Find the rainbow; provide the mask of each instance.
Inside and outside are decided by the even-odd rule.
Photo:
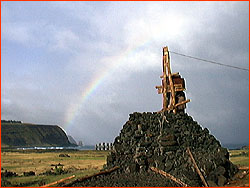
[[[138,45],[135,47],[128,47],[128,48],[124,50],[117,56],[113,57],[110,61],[111,63],[94,77],[87,87],[85,88],[81,94],[80,100],[77,105],[70,107],[67,111],[65,122],[65,127],[66,131],[72,126],[73,126],[75,120],[79,115],[84,104],[88,99],[106,79],[108,76],[118,68],[119,68],[125,58],[129,56],[131,53],[135,51],[140,47],[145,46],[146,42],[139,43],[142,45]]]

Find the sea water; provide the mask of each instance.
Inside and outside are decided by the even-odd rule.
[[[81,146],[71,147],[73,146],[69,147],[22,147],[16,149],[20,150],[62,150],[67,149],[82,150],[95,150],[95,146],[87,145],[85,146]]]

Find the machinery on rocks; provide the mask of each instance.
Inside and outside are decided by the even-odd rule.
[[[165,112],[166,111],[170,112],[171,110],[175,113],[180,112],[184,112],[184,111],[186,107],[186,103],[190,102],[190,99],[186,100],[185,93],[184,94],[185,88],[185,79],[180,77],[182,76],[178,73],[180,72],[175,73],[171,73],[170,60],[169,52],[168,47],[164,47],[163,50],[163,75],[159,77],[162,78],[162,85],[160,86],[156,86],[156,89],[158,89],[158,94],[162,94],[163,96],[163,107],[161,111]]]
[[[113,149],[107,157],[107,164],[105,164],[103,171],[93,176],[77,180],[72,186],[95,187],[93,186],[122,187],[190,187],[210,187],[223,186],[230,180],[239,169],[229,159],[229,153],[227,149],[222,147],[219,141],[210,133],[208,129],[201,126],[190,116],[184,112],[186,103],[190,101],[185,99],[185,80],[181,77],[179,73],[171,73],[168,47],[163,47],[163,65],[162,86],[156,86],[158,93],[163,94],[163,109],[159,112],[142,112],[144,113],[135,112],[129,115],[129,119],[123,126],[119,134],[115,139],[113,145]]]

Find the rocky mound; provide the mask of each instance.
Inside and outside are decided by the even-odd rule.
[[[190,186],[203,186],[201,179],[197,172],[189,154],[187,152],[187,148],[189,148],[198,167],[209,186],[223,186],[237,171],[237,167],[229,161],[229,154],[226,148],[221,147],[220,143],[214,136],[210,134],[207,128],[204,129],[195,121],[191,117],[184,113],[173,114],[171,113],[152,113],[136,113],[130,114],[129,121],[126,122],[121,131],[119,136],[116,137],[114,144],[115,149],[107,158],[107,168],[111,168],[115,166],[120,166],[120,173],[143,173],[149,170],[150,167],[155,167],[166,172],[179,179],[186,184]]]
[[[72,185],[72,184],[64,186],[67,187],[178,187],[179,185],[169,179],[166,178],[158,174],[148,171],[150,172],[132,173],[113,173],[108,175],[104,175],[90,178],[82,182],[77,182]]]
[[[71,184],[69,186],[82,186],[86,187],[105,186],[111,187],[112,186],[119,187],[123,186],[138,187],[167,187],[184,186],[201,187],[205,185],[212,186],[223,186],[227,181],[231,179],[238,170],[236,166],[229,161],[229,154],[226,148],[221,147],[220,143],[214,136],[210,134],[207,128],[203,129],[198,123],[185,113],[172,114],[172,113],[136,113],[130,114],[129,119],[122,128],[120,135],[115,138],[114,145],[114,149],[107,158],[107,164],[104,170],[109,171],[114,168],[119,169],[107,174],[97,175],[88,177]],[[165,174],[167,177],[162,176]]]

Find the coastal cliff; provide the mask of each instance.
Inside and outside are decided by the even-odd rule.
[[[24,147],[45,146],[74,146],[74,145],[70,143],[66,134],[58,125],[45,125],[31,124],[19,122],[11,122],[1,121],[1,146],[4,147]]]

